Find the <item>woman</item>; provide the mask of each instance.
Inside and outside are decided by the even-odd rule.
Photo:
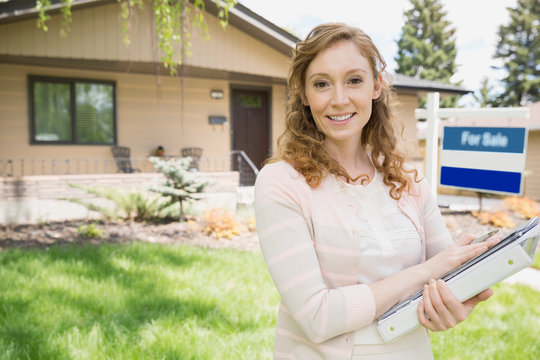
[[[493,239],[481,244],[468,245],[471,239],[453,243],[426,182],[414,169],[405,166],[403,154],[399,151],[390,89],[382,77],[386,65],[369,37],[361,30],[342,24],[325,24],[315,27],[303,42],[298,43],[293,56],[289,77],[290,100],[284,134],[279,138],[277,157],[258,174],[255,192],[255,209],[261,249],[281,299],[277,324],[274,357],[288,359],[431,359],[432,355],[427,329],[440,332],[464,320],[478,302],[487,299],[492,293],[488,290],[463,303],[456,299],[443,282],[434,280],[492,246],[497,240]],[[423,286],[425,294],[418,308],[418,316],[422,327],[386,345],[377,331],[375,319]]]

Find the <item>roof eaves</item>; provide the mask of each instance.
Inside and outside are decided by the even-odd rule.
[[[36,9],[35,0],[20,0],[18,1],[8,2],[0,4],[0,23],[13,21],[36,16],[40,11]],[[111,2],[116,0],[74,0],[72,4],[72,8],[80,7],[81,6],[96,5],[100,3]],[[63,5],[60,0],[52,0],[50,7],[46,10],[49,12],[59,12]]]
[[[243,31],[279,51],[287,56],[290,56],[298,41],[301,41],[297,37],[252,11],[238,2],[237,4],[229,10],[229,24]],[[210,0],[205,1],[206,10],[217,16],[218,9],[214,2]]]
[[[234,12],[240,12],[250,17],[273,32],[278,34],[280,37],[284,38],[285,42],[292,43],[293,48],[300,40],[299,38],[277,25],[276,25],[265,18],[259,15],[251,10],[240,3],[237,3],[231,10]]]
[[[395,88],[402,89],[407,89],[419,91],[441,92],[455,94],[459,94],[464,95],[469,93],[473,91],[457,85],[447,84],[435,81],[423,79],[416,78],[408,76],[401,74],[391,74],[390,76],[392,84]]]

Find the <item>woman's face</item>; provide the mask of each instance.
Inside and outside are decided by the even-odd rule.
[[[348,40],[341,40],[320,52],[313,60],[307,68],[305,80],[305,95],[304,104],[310,107],[317,129],[326,135],[326,144],[336,146],[349,143],[359,145],[363,128],[371,116],[372,100],[378,98],[381,92],[381,81],[379,76],[376,80],[368,60],[360,52],[354,43]]]

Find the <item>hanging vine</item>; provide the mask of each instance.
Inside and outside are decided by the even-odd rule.
[[[153,11],[158,47],[162,54],[161,61],[165,67],[169,69],[171,75],[176,74],[178,68],[183,62],[186,56],[190,56],[191,40],[191,28],[198,28],[203,38],[208,38],[208,26],[204,18],[205,4],[203,0],[117,0],[121,5],[122,33],[124,42],[128,47],[130,43],[130,24],[137,12],[143,10],[145,5],[151,6]],[[36,0],[36,8],[38,12],[37,26],[45,31],[48,31],[47,22],[51,18],[47,12],[51,5],[51,0]],[[70,30],[72,19],[71,8],[74,0],[61,0],[61,11],[63,20],[60,35],[65,37]],[[236,0],[215,0],[218,10],[218,19],[224,28],[228,23],[229,10],[236,4]]]

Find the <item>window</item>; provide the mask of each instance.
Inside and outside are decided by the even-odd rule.
[[[262,100],[261,96],[255,95],[246,95],[240,94],[236,96],[236,105],[247,108],[260,108],[262,105]]]
[[[116,143],[116,91],[114,82],[87,80],[83,80],[29,76],[31,144],[112,144]]]

